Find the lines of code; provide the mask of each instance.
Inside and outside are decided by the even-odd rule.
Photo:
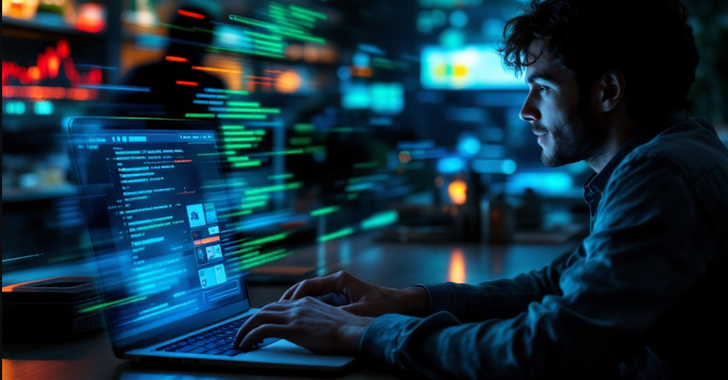
[[[244,296],[239,266],[228,262],[226,243],[233,241],[233,229],[226,226],[224,215],[230,213],[224,189],[216,187],[222,179],[214,134],[207,132],[132,133],[126,130],[123,136],[115,136],[86,138],[96,144],[79,145],[79,151],[88,157],[89,183],[104,184],[103,202],[108,219],[108,232],[117,252],[113,256],[116,263],[118,283],[114,284],[128,302],[108,303],[105,307],[115,309],[117,325],[130,327],[143,320],[146,326],[153,326],[212,308],[219,302],[231,302]]]

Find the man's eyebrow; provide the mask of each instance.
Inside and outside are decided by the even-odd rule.
[[[533,82],[537,81],[543,81],[553,83],[555,83],[555,78],[551,75],[547,73],[539,73],[530,76],[526,78],[526,82],[529,84],[535,83]]]

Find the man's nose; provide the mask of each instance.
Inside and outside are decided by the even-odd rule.
[[[541,115],[538,109],[533,104],[533,102],[530,96],[528,96],[525,101],[520,111],[519,116],[523,121],[532,122],[540,119]]]

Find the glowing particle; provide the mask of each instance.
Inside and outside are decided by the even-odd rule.
[[[460,205],[464,204],[466,201],[466,195],[467,187],[466,183],[462,180],[457,179],[449,184],[448,189],[448,193],[451,199],[455,204]]]
[[[399,153],[398,157],[401,163],[408,163],[411,159],[411,154],[407,151],[403,151]]]
[[[301,86],[302,80],[300,76],[296,73],[292,71],[288,71],[281,74],[277,79],[275,86],[276,90],[282,93],[292,93],[296,91]]]

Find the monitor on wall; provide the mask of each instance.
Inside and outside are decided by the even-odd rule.
[[[503,67],[500,55],[496,51],[496,45],[467,45],[456,48],[451,48],[440,46],[425,46],[421,52],[421,84],[424,89],[435,90],[527,90],[527,86],[522,76],[517,78],[513,72]]]

